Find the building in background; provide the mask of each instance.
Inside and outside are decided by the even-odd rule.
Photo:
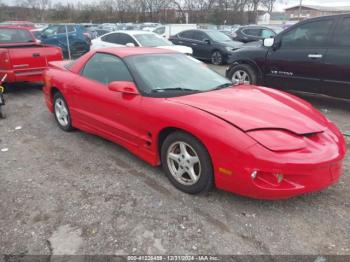
[[[299,11],[301,11],[300,14],[300,20],[316,17],[329,15],[333,15],[345,13],[350,13],[350,6],[342,7],[328,7],[324,6],[308,5],[302,5],[301,8],[299,5],[291,7],[285,9],[285,11],[290,20],[294,20],[299,19]]]

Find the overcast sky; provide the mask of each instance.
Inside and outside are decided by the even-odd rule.
[[[303,4],[315,5],[332,6],[350,6],[350,0],[303,0]],[[277,2],[275,6],[276,11],[282,11],[284,8],[292,6],[297,5],[299,4],[300,0],[277,0]],[[60,2],[64,4],[68,2],[72,3],[73,2],[84,2],[89,3],[99,1],[97,0],[74,0],[76,1],[68,0],[50,0],[55,3]],[[0,2],[2,2],[8,4],[15,5],[18,0],[0,0]]]

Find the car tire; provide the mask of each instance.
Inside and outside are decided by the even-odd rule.
[[[197,139],[191,135],[184,132],[176,131],[178,132],[171,133],[164,141],[161,147],[161,156],[162,166],[167,176],[173,185],[180,190],[186,193],[193,194],[204,193],[210,190],[213,185],[213,170],[210,156],[204,145]]]
[[[56,121],[61,129],[67,132],[71,131],[73,130],[73,126],[72,126],[70,113],[67,102],[66,101],[63,96],[60,92],[56,92],[54,95],[53,100],[53,110]]]
[[[233,81],[245,82],[249,82],[249,84],[257,84],[257,74],[255,70],[249,65],[243,64],[240,64],[233,66],[230,70],[228,74],[228,78]]]
[[[212,52],[211,57],[211,63],[215,65],[222,65],[224,62],[224,57],[222,53],[218,50],[216,50]]]

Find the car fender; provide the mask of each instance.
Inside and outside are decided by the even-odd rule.
[[[228,75],[232,68],[237,65],[248,65],[252,67],[257,73],[258,79],[258,83],[262,81],[263,77],[263,73],[261,69],[254,60],[248,59],[236,59],[238,60],[234,60],[229,66],[226,71],[226,77],[228,77]]]
[[[160,164],[160,159],[159,152],[161,140],[161,135],[165,130],[174,129],[180,130],[190,134],[199,140],[206,148],[213,162],[214,169],[217,167],[225,165],[224,163],[229,163],[234,158],[240,158],[244,153],[246,149],[256,144],[256,141],[247,136],[242,130],[212,114],[191,106],[168,101],[164,112],[171,112],[152,120],[152,130],[151,131],[153,139],[153,149],[157,156],[157,158],[154,164]],[[228,154],[224,156],[219,153],[224,151]],[[196,119],[196,121],[188,121],[192,119]],[[151,112],[150,107],[148,110]]]

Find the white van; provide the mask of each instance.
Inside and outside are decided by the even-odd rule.
[[[168,25],[163,25],[159,26],[153,30],[153,33],[155,33],[164,37],[168,39],[169,37],[177,34],[183,31],[188,30],[197,29],[197,25],[195,24],[166,24]]]

